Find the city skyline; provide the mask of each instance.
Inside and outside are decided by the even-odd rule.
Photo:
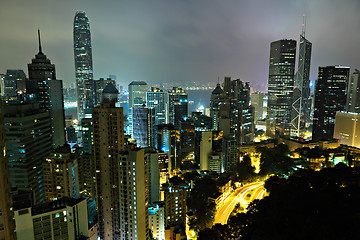
[[[64,86],[75,85],[74,63],[72,37],[72,25],[73,17],[77,10],[85,11],[89,17],[92,35],[94,78],[106,77],[110,74],[117,76],[118,83],[124,86],[135,80],[143,80],[151,84],[164,82],[183,83],[196,81],[200,83],[217,82],[218,77],[231,76],[248,83],[256,90],[266,91],[267,87],[270,42],[282,39],[299,39],[303,12],[307,15],[306,38],[313,43],[310,78],[313,82],[317,77],[318,66],[342,65],[351,66],[351,72],[358,67],[356,63],[357,55],[356,51],[360,36],[349,29],[358,29],[360,21],[360,3],[354,0],[338,3],[321,0],[315,1],[258,1],[250,3],[243,3],[232,1],[224,4],[214,1],[203,1],[191,2],[183,1],[170,4],[159,0],[154,3],[142,2],[109,2],[105,4],[85,1],[54,3],[41,0],[35,2],[15,1],[3,3],[0,12],[0,26],[4,33],[0,41],[1,50],[4,56],[0,62],[0,72],[5,73],[7,69],[26,69],[27,62],[37,48],[36,29],[41,28],[43,49],[57,67],[58,78],[64,80]],[[17,15],[17,21],[10,21],[15,10]]]

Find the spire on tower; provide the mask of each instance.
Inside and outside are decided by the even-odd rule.
[[[305,38],[306,23],[306,15],[305,14],[301,15],[303,16],[302,31],[301,36]]]
[[[38,34],[39,48],[39,53],[42,53],[41,41],[40,36],[40,31],[38,28]]]

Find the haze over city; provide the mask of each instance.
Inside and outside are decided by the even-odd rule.
[[[284,0],[270,1],[261,0],[257,1],[176,1],[172,2],[160,0],[152,1],[48,1],[44,0],[24,1],[1,1],[0,12],[0,27],[2,34],[0,41],[0,48],[2,55],[0,62],[0,71],[4,73],[8,69],[26,69],[26,65],[38,50],[37,41],[37,29],[41,29],[43,50],[56,66],[57,79],[63,79],[65,87],[75,84],[73,42],[73,25],[74,15],[77,10],[85,11],[89,17],[91,32],[93,52],[94,78],[106,77],[110,74],[117,76],[117,83],[126,86],[133,80],[144,80],[151,84],[166,82],[181,83],[198,82],[202,84],[210,82],[217,82],[218,77],[230,76],[250,83],[255,90],[266,91],[267,87],[270,42],[280,39],[294,39],[298,41],[301,32],[302,14],[306,14],[306,36],[313,44],[310,78],[313,82],[316,78],[318,66],[337,65],[346,65],[353,69],[358,67],[358,45],[360,38],[357,30],[360,26],[360,2],[356,0],[335,1],[323,0],[308,1],[304,0],[288,1]]]

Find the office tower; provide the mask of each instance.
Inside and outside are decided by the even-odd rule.
[[[156,149],[160,152],[164,153],[168,155],[168,165],[164,164],[163,166],[167,168],[170,175],[172,171],[173,170],[177,168],[180,167],[179,157],[180,147],[180,134],[179,130],[175,130],[173,125],[171,124],[164,124],[162,125],[158,125],[156,126],[157,130],[157,134]],[[166,158],[164,156],[164,163]]]
[[[110,82],[114,87],[116,90],[116,81],[110,78],[104,79],[105,78],[101,78],[98,80],[94,80],[94,84],[95,102],[95,106],[98,106],[102,101],[103,92],[106,87]],[[118,93],[117,89],[116,92]]]
[[[201,137],[199,149],[200,161],[200,170],[210,170],[209,167],[209,159],[211,155],[212,149],[212,131],[202,131],[201,133]]]
[[[310,123],[311,102],[310,95],[310,65],[311,59],[312,43],[305,38],[305,21],[304,23],[302,32],[300,36],[299,56],[298,65],[298,69],[295,75],[294,84],[295,88],[294,88],[292,108],[291,119],[291,136],[300,137],[304,137],[307,125],[311,124]]]
[[[205,115],[200,112],[192,112],[191,115],[191,119],[195,124],[195,130],[198,131],[207,131],[212,130],[212,121],[211,117]]]
[[[54,148],[65,145],[65,120],[64,109],[63,90],[62,81],[56,79],[55,67],[42,51],[41,43],[40,38],[40,32],[38,32],[39,42],[39,52],[35,56],[35,57],[29,65],[28,63],[29,80],[35,84],[36,89],[36,93],[40,108],[43,111],[47,111],[50,113],[51,123],[52,147]]]
[[[231,81],[229,77],[225,77],[224,82],[224,92],[228,95],[230,105],[229,110],[229,123],[226,118],[220,119],[220,124],[222,127],[218,130],[223,130],[225,134],[229,131],[229,136],[234,137],[239,144],[250,142],[253,140],[254,134],[254,128],[253,111],[250,105],[250,87],[248,83],[243,83],[240,79],[232,80]],[[228,130],[222,129],[226,126],[231,128]]]
[[[0,215],[0,239],[4,239],[15,240],[16,238],[14,231],[15,229],[15,223],[13,219],[12,204],[12,199],[10,194],[11,190],[11,186],[9,181],[8,158],[4,139],[5,135],[3,124],[4,122],[2,110],[2,102],[0,101],[0,149],[2,149],[0,156]]]
[[[217,84],[216,88],[213,91],[210,98],[210,114],[212,121],[212,129],[216,131],[219,130],[220,120],[220,119],[225,118],[229,118],[230,107],[229,103],[229,99],[226,93],[221,89],[220,84]]]
[[[336,139],[339,139],[341,144],[358,148],[360,148],[360,135],[357,134],[360,132],[360,113],[346,112],[336,112],[335,120],[334,133],[333,137]]]
[[[87,200],[83,198],[76,199],[65,197],[64,198],[51,202],[44,203],[33,206],[29,206],[18,209],[16,209],[15,213],[16,231],[17,239],[26,239],[30,240],[45,239],[53,240],[60,239],[89,239],[88,230],[88,223]]]
[[[145,105],[146,107],[146,93],[148,90],[148,85],[143,81],[134,81],[130,83],[128,87],[129,93],[129,108],[138,107],[142,107]]]
[[[74,40],[74,54],[75,68],[77,101],[78,105],[77,107],[78,117],[79,122],[85,116],[86,112],[90,111],[94,106],[94,90],[93,75],[92,52],[91,40],[90,27],[89,22],[85,12],[81,11],[77,11],[74,20],[73,38]]]
[[[185,120],[181,121],[180,134],[180,154],[181,164],[185,161],[194,161],[195,159],[195,123],[189,120],[184,121]]]
[[[79,182],[78,175],[79,177],[78,167],[76,161],[75,162],[71,155],[70,145],[65,145],[62,147],[60,147],[54,150],[47,156],[45,161],[43,161],[42,166],[42,171],[44,186],[44,193],[45,201],[53,201],[59,199],[63,197],[68,197],[79,198]]]
[[[164,124],[168,124],[169,122],[169,94],[158,88],[152,87],[151,90],[146,93],[146,104],[147,108],[154,108],[155,112],[155,125]]]
[[[337,66],[329,66],[325,67],[319,67],[318,75],[318,79],[316,83],[315,91],[314,114],[313,121],[312,140],[320,140],[324,139],[327,140],[332,139],[334,131],[335,120],[336,112],[341,111],[345,111],[346,105],[346,90],[348,82],[349,74],[349,67]]]
[[[293,96],[296,50],[296,41],[284,39],[285,40],[279,40],[271,43],[270,52],[269,77],[268,84],[268,94],[267,117],[267,126],[266,131],[268,136],[273,137],[280,135],[290,135],[291,109],[291,105]]]
[[[26,75],[23,70],[17,69],[19,70],[11,70],[9,68],[4,76],[4,94],[3,96],[8,99],[12,97],[16,97],[17,96],[18,84],[19,81],[25,81],[26,79]]]
[[[170,123],[171,123],[176,127],[174,128],[180,130],[180,121],[182,120],[186,120],[188,117],[188,93],[183,90],[182,88],[174,87],[173,88],[173,89],[169,91],[169,115]]]
[[[155,205],[149,207],[149,228],[151,232],[152,230],[152,236],[158,240],[165,240],[165,206],[164,202],[157,202],[153,204]]]
[[[166,229],[174,225],[185,225],[186,221],[186,216],[187,206],[186,208],[187,191],[189,190],[189,186],[182,180],[178,177],[175,177],[168,179],[168,183],[169,187],[165,191],[165,223]]]
[[[118,238],[119,239],[140,240],[149,238],[148,217],[148,157],[144,149],[139,148],[135,148],[124,151],[121,151],[118,156],[119,165],[118,168],[119,193],[120,215],[120,234]]]
[[[155,145],[155,134],[156,130],[155,125],[155,111],[153,108],[139,107],[133,107],[131,110],[132,128],[131,133],[131,137],[136,140],[138,146],[143,148],[148,147],[154,147]]]
[[[96,184],[96,197],[98,213],[100,239],[116,239],[120,237],[120,213],[119,190],[118,167],[118,161],[117,157],[119,152],[124,149],[123,113],[122,108],[116,108],[114,102],[108,102],[104,103],[101,103],[99,107],[94,107],[93,112],[94,140],[94,146],[93,151],[95,164]]]
[[[147,148],[146,147],[145,152],[148,156],[148,171],[147,169],[148,175],[148,199],[149,205],[151,205],[155,202],[156,202],[160,200],[160,181],[159,160],[159,153],[155,150],[152,148]]]
[[[260,92],[255,92],[251,94],[251,106],[253,107],[254,113],[254,119],[255,125],[258,120],[262,120],[263,118],[264,100],[264,94]]]
[[[39,108],[39,104],[12,104],[4,106],[4,123],[6,135],[5,136],[5,141],[7,145],[7,154],[9,157],[9,165],[10,176],[9,180],[12,186],[21,189],[32,189],[35,196],[35,202],[41,202],[44,198],[43,192],[42,167],[42,162],[46,156],[51,152],[51,129],[49,112],[42,112]]]
[[[218,155],[220,154],[211,154],[211,156],[209,156],[209,170],[212,171],[217,172],[215,173],[221,174],[222,164],[222,160],[220,156]]]
[[[360,71],[357,69],[356,68],[353,74],[350,74],[349,81],[347,88],[347,94],[346,109],[348,112],[359,113],[360,113]]]

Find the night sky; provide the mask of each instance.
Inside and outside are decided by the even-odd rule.
[[[0,0],[0,73],[5,73],[7,69],[23,69],[27,71],[27,65],[38,51],[37,40],[37,28],[41,29],[43,51],[56,66],[57,78],[63,80],[66,87],[75,82],[73,47],[73,19],[77,10],[85,11],[90,21],[93,51],[94,78],[106,77],[110,74],[116,75],[118,83],[125,86],[133,80],[144,80],[151,84],[163,82],[173,82],[175,86],[180,83],[196,81],[202,83],[217,82],[218,77],[230,76],[249,82],[255,90],[266,90],[267,86],[270,45],[272,41],[287,38],[299,40],[303,13],[307,14],[307,23],[306,36],[313,44],[311,79],[316,79],[318,66],[341,65],[350,66],[352,71],[360,66],[360,0],[344,0],[340,1],[328,0],[251,0],[247,1],[233,0],[140,0],[133,1],[111,0],[98,1],[92,0]]]

